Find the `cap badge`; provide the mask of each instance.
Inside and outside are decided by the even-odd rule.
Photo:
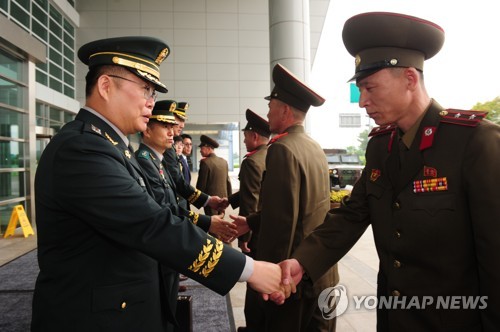
[[[392,66],[396,66],[398,64],[398,60],[394,58],[389,61]]]
[[[356,55],[355,60],[355,66],[358,67],[360,65],[361,61],[361,59],[359,55]]]
[[[176,109],[177,105],[175,102],[172,102],[170,106],[169,112],[172,112]]]
[[[157,63],[159,65],[163,62],[168,55],[169,54],[169,50],[167,47],[160,52],[155,61],[155,63]]]

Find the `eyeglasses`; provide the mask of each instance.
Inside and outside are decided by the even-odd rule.
[[[144,97],[147,101],[148,100],[151,98],[156,102],[157,98],[158,95],[156,90],[153,88],[147,85],[142,86],[142,87],[144,90]],[[124,80],[140,85],[142,85],[142,83],[137,82],[133,80],[123,77],[115,75],[108,74],[107,76]]]

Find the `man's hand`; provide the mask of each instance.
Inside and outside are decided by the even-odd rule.
[[[210,196],[209,200],[207,204],[208,206],[214,210],[220,211],[224,211],[228,206],[229,204],[228,199],[227,197],[223,198],[221,198],[218,196]]]
[[[229,217],[234,220],[233,224],[235,224],[237,228],[238,237],[249,232],[250,230],[245,217],[241,216],[230,215]]]
[[[260,293],[265,294],[269,294],[281,291],[280,282],[281,284],[281,271],[280,267],[276,264],[271,263],[263,261],[259,261],[255,260],[253,273],[247,281],[251,288]]]
[[[209,232],[215,235],[223,241],[227,243],[232,242],[237,235],[237,227],[231,222],[226,221],[222,219],[224,215],[212,215],[211,218],[211,224],[209,230]]]
[[[246,253],[250,253],[252,249],[248,248],[248,242],[246,241],[241,241],[243,242],[238,242],[238,245],[242,252]]]
[[[282,270],[282,275],[281,286],[283,291],[275,292],[269,295],[269,299],[279,305],[284,303],[285,299],[289,297],[291,293],[296,293],[296,286],[301,280],[304,273],[304,269],[296,259],[288,259],[278,263]]]

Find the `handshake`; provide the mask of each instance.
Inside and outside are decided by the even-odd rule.
[[[254,270],[247,282],[254,290],[262,294],[264,300],[270,300],[279,305],[283,304],[285,301],[291,294],[296,292],[296,286],[301,280],[304,273],[303,267],[300,264],[296,259],[288,259],[276,264],[263,261],[254,261]]]

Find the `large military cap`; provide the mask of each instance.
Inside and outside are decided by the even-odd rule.
[[[155,103],[155,105],[152,111],[152,115],[150,117],[151,120],[173,124],[177,124],[173,111],[176,107],[177,103],[172,100],[163,100]]]
[[[170,50],[167,44],[159,39],[151,37],[134,36],[132,37],[120,37],[97,40],[86,44],[81,47],[78,52],[78,56],[80,60],[91,68],[102,65],[113,65],[122,66],[128,69],[137,76],[154,84],[156,90],[164,93],[168,91],[166,87],[160,80],[160,65],[165,58],[169,55]]]
[[[310,106],[321,106],[325,101],[325,99],[315,92],[299,79],[285,67],[278,63],[273,69],[273,73],[272,75],[275,85],[270,95],[264,99],[270,100],[274,98],[294,107],[303,112],[307,112]]]
[[[200,138],[201,143],[200,143],[199,147],[207,146],[210,147],[214,148],[214,149],[219,147],[219,143],[215,140],[205,135],[201,135]]]
[[[183,120],[186,120],[187,118],[186,112],[189,108],[189,103],[185,102],[180,102],[176,104],[178,105],[174,111],[174,115],[175,114],[180,118]]]
[[[355,74],[350,81],[364,78],[384,68],[399,67],[413,67],[423,72],[424,60],[429,59],[439,52],[444,42],[444,30],[435,23],[419,18],[402,14],[386,12],[370,12],[353,16],[345,22],[342,34],[344,44],[348,52],[355,57]]]
[[[268,121],[267,121],[249,109],[247,109],[246,112],[246,116],[247,122],[246,126],[241,130],[244,131],[253,131],[257,133],[262,136],[269,138],[271,134]]]

